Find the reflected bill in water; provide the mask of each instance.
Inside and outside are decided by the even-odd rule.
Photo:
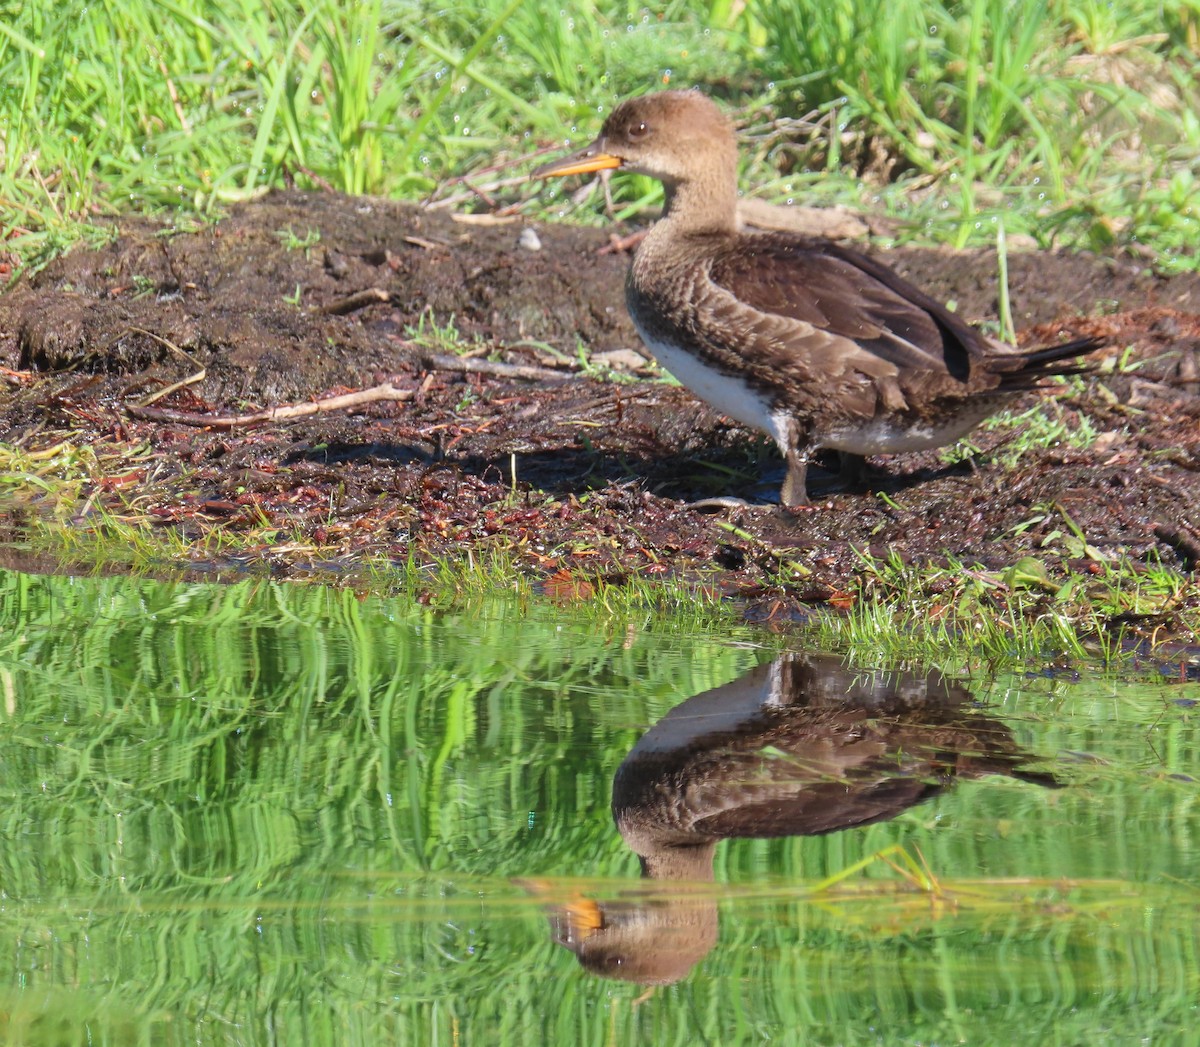
[[[1051,788],[1060,785],[1053,775],[1030,768],[1036,757],[1020,749],[1004,723],[976,708],[966,687],[937,673],[859,671],[832,656],[787,654],[730,683],[685,700],[647,731],[620,765],[613,782],[612,814],[624,841],[638,854],[644,878],[680,882],[672,894],[607,902],[580,897],[548,907],[555,940],[574,952],[584,968],[599,975],[646,984],[667,984],[683,979],[716,942],[719,925],[714,892],[687,886],[712,882],[715,847],[724,839],[817,835],[887,820],[949,788],[956,780],[999,774]]]

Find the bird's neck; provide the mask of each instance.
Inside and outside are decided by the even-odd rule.
[[[655,850],[651,853],[639,855],[643,874],[647,878],[665,880],[711,882],[714,878],[713,861],[715,849],[715,841],[703,844],[684,846],[666,846]]]
[[[727,170],[723,169],[712,177],[699,178],[677,183],[665,185],[665,205],[660,224],[675,233],[732,233],[736,231],[736,207],[737,201],[735,169],[729,164]]]

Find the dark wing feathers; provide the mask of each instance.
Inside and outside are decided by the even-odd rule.
[[[878,782],[848,782],[826,783],[806,781],[779,784],[764,795],[696,819],[693,828],[695,832],[722,838],[772,838],[796,835],[819,835],[894,818],[899,813],[944,791],[944,786],[915,777],[882,777]]]
[[[859,346],[900,369],[948,373],[962,380],[969,375],[971,357],[987,354],[987,343],[977,331],[886,267],[865,256],[827,242],[769,235],[738,238],[736,249],[718,253],[711,266],[711,279],[745,304],[763,312],[800,321],[857,342]]]
[[[1104,344],[1090,338],[1025,352],[994,342],[881,263],[837,244],[779,234],[757,234],[690,242],[685,251],[692,272],[709,288],[706,294],[699,283],[683,311],[669,294],[647,322],[673,324],[685,343],[691,342],[719,366],[744,372],[751,381],[769,388],[783,384],[791,397],[811,397],[810,411],[820,412],[820,401],[834,397],[840,415],[872,417],[880,410],[912,410],[926,414],[943,404],[1037,388],[1049,375],[1080,373],[1088,366],[1070,362]]]

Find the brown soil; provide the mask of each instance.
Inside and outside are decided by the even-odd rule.
[[[1100,573],[1106,557],[1178,570],[1185,604],[1195,607],[1200,546],[1200,277],[1161,278],[1129,260],[1033,253],[1010,257],[1010,286],[1023,343],[1048,342],[1074,334],[1103,334],[1112,340],[1100,363],[1111,368],[1057,400],[1071,426],[1086,416],[1101,436],[1088,451],[1042,446],[1007,467],[988,456],[1007,436],[979,431],[976,463],[947,468],[935,452],[875,459],[870,490],[834,491],[804,511],[771,508],[783,471],[772,447],[651,374],[625,351],[640,348],[622,303],[627,255],[597,252],[610,240],[607,231],[537,225],[540,251],[519,245],[522,223],[470,224],[386,201],[281,193],[239,208],[219,223],[185,232],[131,219],[107,248],[73,252],[16,284],[0,302],[0,440],[32,452],[66,439],[93,446],[101,466],[81,494],[80,527],[98,507],[141,513],[195,537],[215,529],[244,533],[251,542],[244,555],[285,571],[379,552],[398,560],[507,550],[526,568],[552,578],[698,573],[772,611],[862,591],[863,549],[913,562],[956,560],[998,571],[1032,554],[1055,576],[1069,568]],[[994,318],[996,264],[993,255],[905,249],[886,256],[898,270],[973,320]],[[237,413],[366,387],[389,380],[411,399],[229,431],[186,424],[188,414]],[[411,334],[424,318],[443,326],[451,317],[476,360],[527,366],[493,374],[448,370],[440,348]],[[738,495],[764,507],[704,513],[688,503],[716,495]],[[36,512],[39,494],[32,487],[9,499],[10,510]],[[579,367],[581,343],[594,354],[618,351],[596,370]],[[201,371],[135,418],[128,408]],[[812,573],[779,574],[781,555]],[[359,305],[343,315],[320,311],[336,304]]]

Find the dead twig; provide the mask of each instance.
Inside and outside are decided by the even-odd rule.
[[[390,301],[391,297],[389,292],[380,288],[367,288],[321,306],[317,311],[322,314],[329,315],[345,315],[371,305]]]
[[[596,251],[597,256],[618,253],[625,253],[637,247],[647,235],[647,230],[639,230],[624,237],[620,237],[614,234],[610,235],[608,244],[601,247]]]
[[[336,193],[337,189],[330,182],[307,167],[301,164],[296,164],[293,169],[298,173],[302,174],[320,188],[329,193]]]
[[[459,179],[458,184],[466,185],[467,189],[439,199],[429,201],[424,205],[427,210],[438,210],[450,208],[469,201],[482,200],[487,206],[495,208],[496,203],[490,194],[502,189],[527,183],[529,180],[528,176],[517,176],[496,180],[478,185],[473,184],[465,179]]]
[[[204,369],[198,360],[190,354],[166,338],[150,330],[130,324],[125,331],[142,334],[154,340],[183,358],[200,371]],[[122,338],[125,332],[122,332],[109,342],[109,346]]]
[[[518,154],[491,165],[473,170],[470,174],[451,179],[437,186],[424,205],[428,209],[445,208],[496,190],[530,182],[529,174],[501,178],[475,185],[474,180],[517,166],[522,166],[541,156],[562,151],[558,144],[544,147],[531,154]],[[469,186],[467,191],[439,198],[437,194],[461,185]]]
[[[34,380],[34,374],[30,371],[20,371],[0,366],[0,378],[12,385],[17,386],[28,384]]]
[[[190,354],[169,340],[149,330],[132,325],[126,330],[147,336],[182,357],[199,370],[185,378],[170,384],[147,397],[135,406],[139,408],[144,408],[182,387],[201,381],[206,377],[206,369]]]
[[[277,406],[256,412],[234,415],[211,415],[167,409],[130,405],[125,408],[131,416],[145,420],[216,429],[231,429],[288,420],[347,409],[368,403],[382,401],[407,401],[414,397],[415,391],[399,389],[388,382],[373,387],[315,401]]]
[[[180,101],[176,87],[165,62],[160,54],[156,54],[159,69],[164,79],[171,101],[182,131],[186,134],[191,134],[192,129]]]
[[[511,208],[506,208],[499,212],[493,213],[486,212],[474,213],[457,212],[451,213],[450,217],[453,222],[461,224],[487,227],[512,224],[519,220],[519,216],[511,212]]]
[[[562,372],[543,367],[505,363],[482,359],[459,357],[442,354],[432,354],[422,358],[422,364],[430,369],[462,373],[476,373],[501,377],[528,380],[537,380],[550,379],[563,380]]]
[[[206,376],[206,368],[201,370],[183,379],[166,386],[147,397],[134,406],[141,408],[147,407],[177,390],[186,386],[203,380]]]
[[[646,399],[656,394],[657,388],[633,389],[623,387],[615,394],[607,394],[602,397],[587,400],[582,403],[569,404],[562,410],[570,410],[574,416],[580,416],[589,412],[612,411],[621,412],[627,404],[633,401]],[[563,419],[563,424],[573,420],[579,420],[575,419]]]

